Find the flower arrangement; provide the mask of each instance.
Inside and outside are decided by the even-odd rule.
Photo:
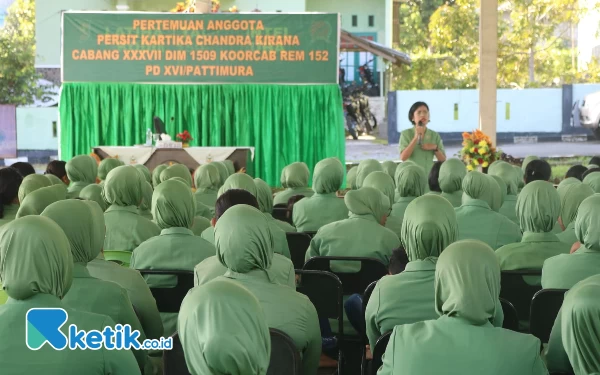
[[[176,7],[172,9],[171,8],[171,12],[186,13],[193,13],[195,12],[196,0],[188,0],[185,2],[180,2],[176,3]],[[212,12],[215,13],[219,11],[220,7],[220,0],[211,0],[212,6]]]
[[[475,130],[471,133],[467,132],[463,133],[463,147],[460,152],[462,159],[466,164],[469,171],[472,171],[479,167],[486,168],[493,162],[499,158],[499,153],[493,145],[489,137],[479,130]]]
[[[176,138],[179,142],[180,141],[183,143],[188,143],[193,139],[190,133],[186,130],[181,133],[176,134]]]
[[[233,5],[235,6],[233,6],[229,8],[229,12],[234,13],[239,13],[239,8],[238,10],[237,6]]]

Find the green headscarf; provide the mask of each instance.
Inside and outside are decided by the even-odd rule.
[[[379,223],[383,217],[389,215],[391,207],[390,201],[383,193],[376,189],[371,187],[363,187],[357,190],[350,191],[344,196],[344,201],[350,213],[350,217],[357,216],[370,216],[375,219],[375,221]]]
[[[97,176],[100,180],[104,181],[110,171],[117,167],[125,165],[124,164],[124,163],[118,159],[112,158],[107,158],[102,160],[98,166],[97,172]]]
[[[210,190],[217,191],[222,184],[218,168],[213,163],[209,163],[200,166],[194,173],[196,190],[197,193],[204,193]]]
[[[192,186],[192,180],[190,172],[187,166],[180,164],[176,164],[169,167],[162,172],[160,177],[161,183],[172,178],[178,177],[183,179],[190,189]]]
[[[396,175],[396,189],[400,197],[421,197],[425,192],[427,184],[427,177],[423,169],[416,165],[408,165],[398,169],[399,170]]]
[[[349,189],[355,190],[357,189],[356,184],[356,180],[358,169],[357,165],[347,171],[346,186]]]
[[[222,163],[226,168],[228,172],[229,175],[235,174],[236,172],[235,167],[233,161],[229,160],[224,160]]]
[[[519,191],[525,186],[524,177],[524,170],[520,167],[516,166],[513,166],[515,173],[516,171],[518,182],[518,187]]]
[[[44,210],[41,215],[50,219],[57,223],[65,233],[69,241],[74,263],[86,264],[95,259],[103,248],[105,231],[105,223],[102,215],[102,220],[98,220],[101,210],[96,202],[70,199],[53,203]],[[91,211],[97,210],[96,215]]]
[[[559,189],[568,185],[574,184],[578,184],[582,183],[580,180],[574,177],[570,177],[565,179],[560,182],[557,188]]]
[[[122,166],[114,169],[109,173],[103,187],[102,195],[109,205],[126,206],[132,206],[139,207],[143,197],[143,191],[142,182],[144,182],[139,172],[133,166]]]
[[[217,256],[222,265],[235,272],[244,274],[256,269],[267,271],[271,265],[273,256],[274,240],[267,218],[262,212],[250,206],[244,205],[237,205],[228,209],[219,219],[215,227],[215,245],[217,249]]]
[[[58,185],[53,185],[39,189],[27,195],[20,205],[16,217],[19,218],[30,215],[40,215],[45,208],[55,202],[66,199],[66,187],[63,183],[62,186]]]
[[[44,175],[32,174],[27,176],[23,179],[18,191],[18,196],[19,202],[23,202],[26,196],[31,193],[37,190],[42,188],[51,186],[50,182]]]
[[[493,186],[487,176],[480,172],[476,171],[472,171],[467,174],[463,180],[463,204],[470,199],[480,200],[486,202],[491,209],[493,205],[494,195],[498,191],[493,190]]]
[[[489,165],[488,170],[488,174],[493,175],[496,170],[500,165],[505,164],[509,164],[502,160],[497,160],[495,161]]]
[[[421,260],[425,260],[431,257],[439,257],[441,252],[458,238],[458,225],[454,208],[446,199],[440,196],[432,195],[425,195],[414,200],[408,204],[402,224],[401,235],[401,242],[406,251],[409,261]]]
[[[394,180],[395,174],[398,164],[392,161],[384,161],[382,164],[383,169],[384,167],[384,172],[386,172],[392,179],[393,182]]]
[[[273,210],[273,196],[271,187],[264,181],[262,179],[256,178],[254,181],[257,191],[257,198],[261,212],[269,214],[272,214]]]
[[[593,189],[595,193],[600,193],[600,172],[592,172],[584,178],[583,183],[588,185]]]
[[[558,186],[557,191],[560,198],[561,208],[559,216],[565,228],[569,226],[573,222],[574,222],[578,214],[578,209],[583,201],[594,194],[594,192],[592,188],[580,182],[579,180],[575,179],[577,183],[572,183]]]
[[[460,160],[455,158],[450,158],[443,163],[440,168],[438,181],[442,192],[450,194],[461,190],[462,186],[462,182],[467,173],[466,167],[464,163]]]
[[[600,251],[600,224],[600,195],[597,194],[587,197],[580,205],[575,222],[575,233],[579,242],[583,244],[588,250]]]
[[[191,228],[194,223],[194,219],[196,210],[196,206],[191,189],[182,182],[173,179],[165,181],[158,186],[152,196],[152,212],[155,222],[161,229],[165,229],[173,227]]]
[[[363,187],[371,187],[376,189],[383,193],[389,200],[390,202],[394,202],[395,196],[395,188],[393,180],[386,172],[373,172],[367,176],[363,183]]]
[[[161,181],[160,178],[161,174],[167,167],[166,165],[162,164],[156,167],[152,173],[152,184],[155,189],[158,185],[159,185]]]
[[[302,162],[295,162],[285,167],[282,171],[280,180],[282,187],[287,188],[303,188],[308,186],[310,172],[306,164]]]
[[[523,172],[525,172],[527,165],[532,161],[536,160],[540,160],[540,158],[536,156],[528,156],[523,160],[522,165],[522,167],[521,168]]]
[[[356,181],[355,183],[357,188],[359,189],[363,186],[363,182],[369,174],[374,172],[379,171],[383,172],[384,170],[383,166],[379,161],[372,159],[367,159],[360,162],[358,166],[357,173]]]
[[[152,176],[149,169],[144,165],[142,164],[135,164],[134,166],[142,175],[145,181],[149,183],[152,187]]]
[[[518,186],[519,178],[514,167],[506,162],[501,163],[491,172],[488,171],[488,174],[494,176],[501,178],[507,187],[507,194],[515,196],[518,194]]]
[[[140,211],[145,212],[151,211],[153,191],[152,186],[152,185],[144,180],[143,178],[142,185],[142,202],[139,207]]]
[[[235,375],[266,375],[269,365],[271,346],[269,330],[262,308],[256,297],[245,288],[234,281],[221,278],[190,290],[183,301],[178,317],[178,331],[184,352],[186,364],[193,374],[212,375],[230,374]]]
[[[95,183],[98,172],[98,166],[95,160],[91,156],[87,155],[80,155],[73,158],[67,162],[65,167],[67,175],[71,183],[80,183],[78,182],[89,184]]]
[[[246,174],[240,173],[236,173],[227,178],[225,182],[218,192],[218,196],[220,196],[229,190],[236,189],[241,189],[250,192],[253,196],[257,197],[257,190],[256,185],[251,177]]]
[[[552,231],[560,213],[561,206],[560,201],[560,197],[553,185],[545,181],[533,181],[525,186],[517,199],[516,210],[517,216],[520,221],[520,225],[523,232],[531,232],[538,233],[542,232],[547,233]]]
[[[318,162],[315,166],[313,174],[313,180],[312,189],[318,194],[328,194],[337,192],[340,188],[342,184],[344,176],[344,168],[338,158],[328,158]]]
[[[462,319],[474,325],[481,325],[491,322],[496,313],[500,291],[500,267],[499,262],[492,248],[480,241],[474,240],[464,240],[453,243],[444,250],[438,260],[435,273],[435,306],[438,314]]]
[[[562,307],[561,331],[564,347],[575,374],[590,375],[600,374],[600,275],[595,275],[578,283],[566,294]]]
[[[587,168],[590,169],[592,169],[599,168],[600,166],[595,164],[589,164]]]
[[[219,173],[220,179],[219,187],[221,187],[225,182],[229,176],[230,176],[226,166],[221,162],[212,162],[210,164],[216,167]]]
[[[52,185],[62,185],[66,187],[66,186],[62,180],[56,176],[52,174],[45,174],[44,176],[49,180]]]
[[[96,202],[102,210],[102,211],[106,211],[109,205],[103,197],[102,192],[102,186],[96,184],[92,184],[85,187],[80,191],[79,198],[90,201]]]
[[[488,177],[495,181],[495,185],[491,182],[490,184],[494,192],[492,204],[492,210],[498,212],[502,206],[506,198],[508,189],[507,186],[502,179],[498,176],[492,176],[488,175]]]
[[[61,299],[65,296],[71,285],[73,277],[73,260],[68,239],[60,227],[53,221],[47,218],[39,216],[28,216],[13,221],[3,226],[0,236],[0,282],[3,286],[4,291],[12,298],[18,300],[25,300],[39,293],[53,295]]]

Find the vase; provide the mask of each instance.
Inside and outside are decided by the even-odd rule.
[[[188,148],[189,146],[189,142],[182,142],[182,147],[184,148]]]

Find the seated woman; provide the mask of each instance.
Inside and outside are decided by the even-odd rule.
[[[532,336],[494,327],[494,317],[501,308],[498,302],[500,291],[500,267],[492,249],[484,243],[475,240],[457,241],[442,252],[438,260],[435,273],[435,310],[440,317],[436,320],[431,320],[405,325],[396,326],[391,335],[378,375],[407,374],[483,374],[490,375],[523,374],[540,375],[548,373],[540,354],[540,341]]]
[[[367,177],[363,183],[363,187],[371,187],[376,189],[383,193],[392,203],[395,197],[395,191],[393,179],[385,172],[373,172]],[[401,235],[402,219],[394,216],[388,216],[386,220],[385,227],[392,231],[400,238]]]
[[[589,197],[594,194],[593,189],[587,185],[575,180],[575,182],[568,184],[559,184],[557,191],[559,194],[561,202],[561,209],[558,222],[562,230],[557,236],[561,242],[572,245],[578,241],[575,231],[575,224],[578,213],[578,210],[582,202]]]
[[[217,201],[215,207],[215,218],[212,225],[216,225],[223,214],[232,207],[238,205],[247,205],[258,209],[259,205],[256,199],[252,194],[245,190],[239,189],[232,189],[222,194]],[[274,282],[294,288],[296,287],[295,278],[295,272],[293,264],[290,259],[276,252],[273,257],[272,263],[270,271],[273,276]],[[194,267],[194,281],[195,285],[201,285],[219,276],[222,276],[227,270],[215,255],[204,260]],[[213,233],[213,242],[214,240],[214,231],[211,227],[211,233]],[[232,231],[236,229],[232,228]]]
[[[287,166],[282,170],[280,182],[284,190],[274,195],[274,205],[283,204],[287,204],[290,197],[297,195],[302,195],[310,197],[314,194],[314,191],[308,187],[309,176],[310,172],[306,164],[302,162],[296,162]]]
[[[98,172],[98,166],[95,159],[88,155],[79,155],[68,161],[66,165],[66,172],[70,182],[67,194],[67,198],[71,199],[79,197],[79,192],[86,186],[96,183],[96,179]]]
[[[404,212],[408,204],[425,193],[427,189],[427,179],[424,170],[420,167],[416,165],[408,165],[399,168],[396,177],[396,182],[397,198],[395,203],[393,203],[391,215],[402,219],[404,216]]]
[[[595,374],[600,373],[600,360],[598,348],[600,338],[598,325],[600,321],[598,302],[600,287],[600,275],[596,274],[577,283],[565,295],[563,304],[553,325],[547,349],[546,358],[548,369],[553,373]]]
[[[142,175],[145,181],[149,183],[152,188],[152,176],[150,171],[145,165],[141,164],[135,164],[134,166]]]
[[[139,207],[139,212],[140,216],[144,217],[150,220],[153,220],[151,209],[152,201],[153,189],[151,184],[145,181],[142,181],[142,201]]]
[[[219,171],[213,163],[201,165],[194,173],[194,178],[196,190],[194,196],[196,203],[201,203],[212,209],[214,215],[214,208],[217,198],[218,189],[222,186]]]
[[[172,178],[178,177],[183,179],[187,186],[190,188],[192,187],[192,178],[189,169],[185,165],[181,164],[175,164],[168,167],[161,172],[160,179],[161,183],[168,180]]]
[[[455,209],[459,228],[459,239],[476,239],[484,242],[494,249],[498,249],[504,245],[512,243],[520,242],[522,237],[520,228],[506,217],[492,210],[491,208],[494,198],[494,194],[500,194],[499,189],[493,189],[493,184],[497,185],[491,178],[477,171],[467,173],[463,181],[463,203],[460,207]]]
[[[502,206],[499,211],[502,214],[518,225],[519,223],[516,213],[516,205],[518,193],[518,176],[514,167],[506,162],[501,162],[490,174],[498,177],[507,185],[507,193],[504,199]]]
[[[188,371],[193,375],[249,374],[266,374],[269,366],[271,351],[271,344],[269,330],[262,307],[254,295],[234,281],[220,279],[192,289],[183,300],[178,320],[178,333],[184,352]]]
[[[312,197],[300,201],[294,205],[293,216],[293,222],[299,232],[318,231],[323,225],[348,218],[348,210],[342,199],[338,198],[336,193],[341,187],[344,176],[344,168],[340,161],[336,158],[328,158],[317,163],[314,169],[312,187],[315,193]]]
[[[107,209],[109,205],[104,198],[102,194],[103,187],[97,184],[93,184],[85,187],[80,191],[79,198],[84,200],[93,201],[99,205],[103,212]]]
[[[547,161],[541,160],[534,160],[528,163],[524,173],[525,185],[535,181],[549,181],[551,177],[551,167]]]
[[[356,184],[356,179],[358,167],[354,166],[347,171],[346,182],[346,188],[351,190],[355,190],[357,189]]]
[[[230,175],[228,170],[224,163],[216,161],[216,162],[209,163],[217,168],[220,178],[219,188],[223,185]]]
[[[161,231],[160,235],[149,239],[141,244],[133,251],[130,264],[130,268],[141,270],[193,270],[196,265],[205,259],[216,254],[216,249],[211,243],[199,237],[195,236],[191,229],[194,223],[195,203],[191,190],[182,182],[175,180],[166,180],[155,189],[152,200],[152,212]],[[149,287],[173,287],[176,283],[175,277],[167,276],[146,276]],[[166,336],[170,336],[175,332],[177,315],[172,313],[161,313]]]
[[[17,213],[17,218],[19,218],[30,215],[39,215],[50,205],[56,202],[66,199],[66,187],[64,185],[54,185],[36,190],[27,196],[22,202]]]
[[[580,248],[575,252],[571,254],[562,254],[546,259],[543,265],[542,274],[542,287],[546,289],[550,288],[563,289],[568,289],[578,282],[586,278],[600,273],[600,221],[597,219],[600,212],[600,195],[591,195],[580,204],[575,224],[574,231],[576,235],[576,240],[582,244]],[[565,245],[570,246],[567,242]]]
[[[271,222],[275,224],[282,230],[287,233],[292,232],[297,232],[296,228],[286,222],[273,218],[272,214],[273,210],[273,196],[271,187],[262,179],[256,178],[254,181],[256,186],[257,192],[257,199],[259,204],[259,208]]]
[[[441,166],[439,173],[439,183],[441,191],[442,191],[441,196],[448,200],[452,205],[454,207],[460,207],[462,203],[462,182],[467,173],[466,166],[461,160],[454,158],[447,159]]]
[[[106,236],[104,244],[104,250],[132,251],[142,243],[150,238],[160,234],[160,229],[155,223],[139,215],[138,208],[143,199],[142,190],[142,178],[138,171],[132,166],[122,166],[114,169],[110,172],[103,187],[103,196],[110,205],[104,214],[106,225]]]
[[[395,175],[398,164],[396,162],[392,161],[384,161],[382,164],[385,174],[386,173],[394,180]]]
[[[571,245],[562,243],[555,234],[551,233],[560,212],[560,197],[553,185],[544,181],[536,181],[527,184],[517,199],[516,209],[523,235],[521,242],[503,246],[496,251],[502,270],[535,269],[541,269],[545,260],[556,255],[569,253]]]
[[[47,178],[54,184],[63,183],[61,184],[69,186],[69,181],[66,172],[66,161],[54,160],[48,163],[45,173],[44,173]]]
[[[291,337],[302,356],[302,374],[307,375],[317,374],[321,352],[321,335],[316,310],[310,300],[290,287],[277,284],[270,270],[272,264],[274,239],[267,219],[258,209],[245,205],[237,205],[228,209],[215,226],[215,236],[217,247],[217,257],[228,270],[219,280],[224,278],[234,280],[246,288],[257,297],[265,313],[267,325],[271,328],[279,329]]]
[[[102,160],[98,166],[97,173],[97,177],[100,181],[99,185],[102,185],[106,179],[109,172],[115,168],[124,165],[124,163],[118,159],[112,158],[107,158]]]
[[[95,202],[69,199],[54,203],[49,206],[42,212],[41,216],[51,219],[61,228],[68,238],[73,261],[73,280],[70,288],[62,300],[64,304],[74,309],[108,316],[117,324],[130,325],[133,330],[139,330],[141,334],[140,338],[142,342],[146,338],[126,291],[117,284],[92,277],[86,267],[88,262],[96,258],[100,252],[103,244],[104,230],[104,220],[102,220],[101,210]],[[147,351],[137,350],[133,352],[141,369],[147,365],[150,372],[153,366],[147,361]]]
[[[67,320],[60,330],[67,336],[70,324],[76,325],[78,329],[88,331],[94,330],[103,331],[106,326],[115,326],[115,322],[109,317],[72,308],[61,301],[71,286],[73,275],[73,260],[69,247],[69,241],[60,227],[53,221],[45,217],[35,216],[27,216],[4,226],[0,236],[0,258],[2,262],[0,269],[0,277],[4,284],[4,289],[10,297],[7,303],[0,307],[0,335],[4,338],[16,338],[0,340],[0,362],[2,374],[46,374],[51,375],[74,374],[103,375],[120,375],[141,374],[135,359],[130,350],[67,350],[57,351],[49,345],[44,345],[44,340],[39,336],[39,347],[32,350],[26,345],[25,334],[27,322],[25,316],[31,308],[63,308],[67,314]]]
[[[600,193],[600,170],[598,171],[592,172],[587,174],[583,179],[583,183],[589,185],[595,192],[596,193]]]
[[[0,227],[14,220],[18,211],[19,207],[18,191],[22,182],[23,178],[18,171],[10,167],[0,168]]]
[[[382,172],[384,171],[382,164],[378,161],[373,159],[367,159],[360,162],[358,166],[355,184],[356,188],[359,189],[363,186],[364,181],[368,176],[370,174],[377,171]]]
[[[492,203],[491,207],[495,212],[499,212],[502,206],[507,195],[507,190],[508,190],[507,186],[499,176],[489,175],[487,177],[492,179],[495,183],[491,183],[491,187],[494,191]]]
[[[160,176],[162,172],[163,171],[169,166],[162,164],[156,167],[152,172],[152,182],[153,188],[155,188],[161,183]]]
[[[369,187],[364,187],[357,190],[348,192],[345,196],[344,200],[349,212],[349,218],[323,226],[311,241],[309,248],[306,253],[306,260],[316,256],[339,256],[376,258],[388,265],[392,251],[401,245],[397,235],[385,227],[390,208],[389,199],[377,189]],[[354,272],[358,271],[357,264],[345,264],[339,264],[340,271]]]
[[[23,180],[19,188],[18,192],[18,196],[19,202],[23,202],[26,196],[31,193],[39,189],[44,187],[48,187],[52,185],[50,181],[43,175],[32,174],[23,178]]]

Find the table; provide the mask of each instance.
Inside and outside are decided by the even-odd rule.
[[[116,158],[122,161],[127,165],[143,164],[151,170],[162,164],[172,164],[177,163],[185,165],[189,168],[194,170],[201,165],[214,161],[220,161],[229,160],[233,161],[236,171],[244,167],[249,175],[253,175],[254,169],[253,159],[254,157],[254,148],[250,147],[193,147],[177,149],[148,147],[104,146],[93,147],[93,151],[101,160],[107,158]]]

